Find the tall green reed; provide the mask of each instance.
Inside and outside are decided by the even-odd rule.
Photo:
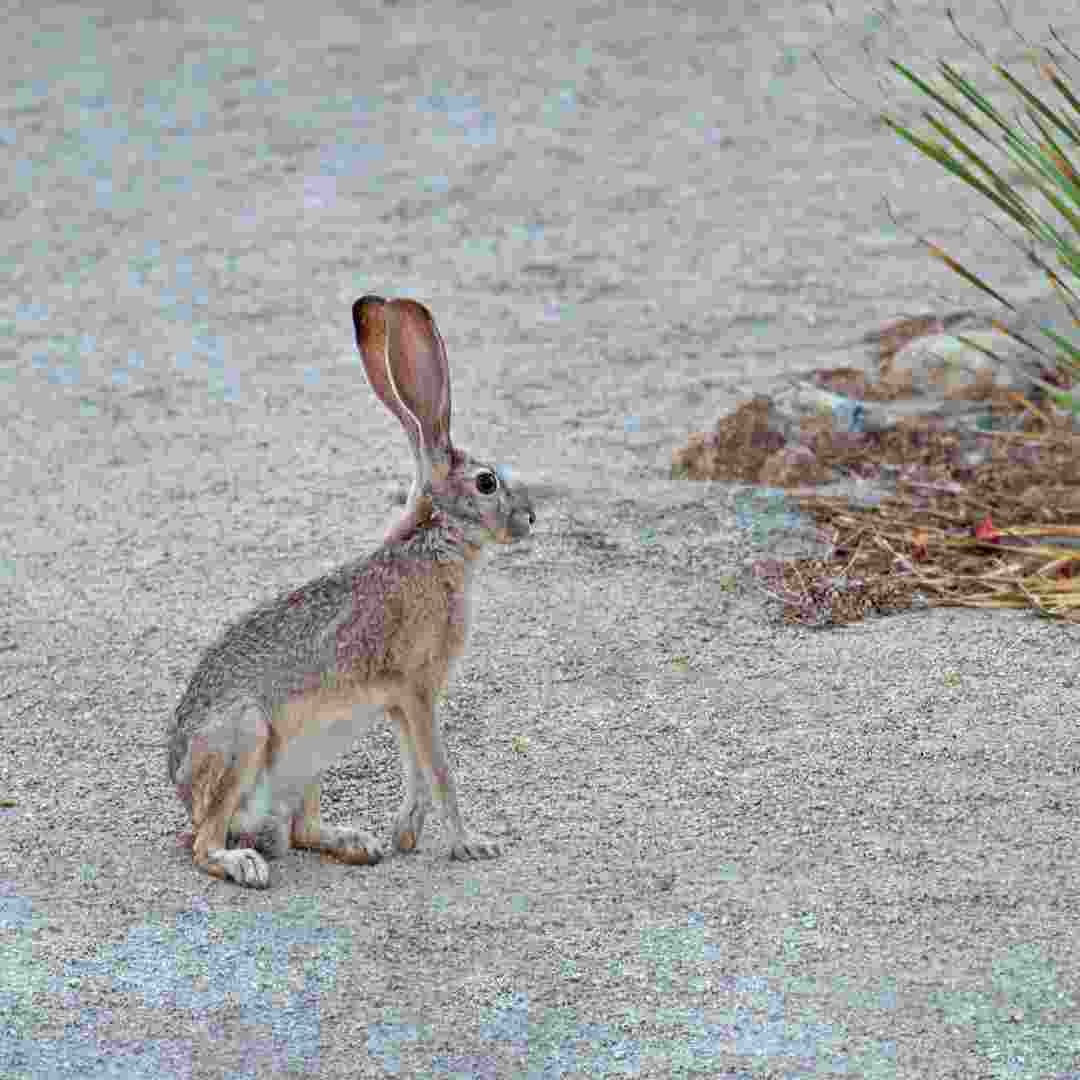
[[[897,60],[889,60],[893,69],[939,107],[921,111],[932,132],[920,135],[885,112],[879,119],[907,142],[975,190],[1021,229],[1030,241],[1026,256],[1041,270],[1063,303],[1074,328],[1080,328],[1080,171],[1080,99],[1064,73],[1059,59],[1048,49],[1038,49],[1031,58],[1038,77],[1046,84],[1041,96],[1000,64],[986,60],[1019,107],[1007,116],[965,76],[943,59],[937,65],[944,82],[940,89]],[[1040,356],[1043,367],[1057,373],[1061,386],[1041,379],[1035,380],[1052,399],[1069,411],[1080,411],[1080,345],[1048,325],[1039,327],[1050,347],[1041,347],[1014,328],[995,322],[996,328]],[[967,281],[1015,312],[1015,306],[977,274],[929,241],[924,241],[930,253]],[[1002,358],[975,342],[965,339],[969,345],[1001,362]]]

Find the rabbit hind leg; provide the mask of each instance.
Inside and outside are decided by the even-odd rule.
[[[282,792],[289,792],[297,809],[292,813],[289,840],[293,848],[316,850],[333,859],[351,864],[366,865],[378,863],[383,858],[383,848],[373,836],[357,828],[324,823],[321,814],[321,774],[328,765],[339,758],[381,712],[381,705],[346,693],[341,695],[331,692],[315,692],[287,703],[274,714],[274,755],[265,783]]]
[[[275,859],[284,855],[290,848],[290,818],[287,808],[273,804],[273,792],[268,775],[264,770],[259,776],[254,787],[245,794],[233,815],[228,826],[226,847],[231,848],[253,848],[268,858]]]
[[[383,859],[383,849],[379,841],[369,834],[353,827],[328,824],[321,821],[321,782],[316,779],[305,787],[302,806],[292,819],[291,843],[293,847],[316,850],[335,860],[354,865],[374,865]]]
[[[269,752],[269,741],[261,738],[255,746],[238,756],[229,755],[217,748],[192,746],[192,815],[194,831],[193,863],[207,874],[252,888],[265,888],[269,883],[269,870],[264,858],[252,847],[228,848],[230,824],[237,810],[244,804],[256,778],[265,767]]]

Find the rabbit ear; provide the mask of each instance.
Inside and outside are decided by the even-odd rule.
[[[434,452],[450,455],[452,451],[449,428],[451,409],[449,371],[444,344],[432,317],[424,306],[413,300],[386,301],[377,296],[364,296],[352,306],[358,346],[362,356],[367,376],[376,395],[401,423],[419,457],[429,457]]]
[[[403,299],[393,301],[385,308],[388,339],[387,359],[396,396],[419,424],[422,436],[422,445],[425,450],[451,453],[450,427],[451,407],[449,368],[444,343],[429,311],[416,300]]]
[[[382,297],[369,295],[356,300],[353,306],[353,317],[357,343],[369,383],[378,398],[399,420],[409,437],[411,442],[415,442],[417,427],[415,419],[404,409],[395,392],[387,358],[388,334],[385,314],[387,303]]]

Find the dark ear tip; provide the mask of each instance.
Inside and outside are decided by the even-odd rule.
[[[355,301],[352,307],[352,312],[355,329],[359,335],[365,318],[366,311],[372,307],[384,305],[386,302],[384,298],[376,295],[365,295]]]

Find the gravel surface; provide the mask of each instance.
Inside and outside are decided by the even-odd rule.
[[[1028,617],[923,611],[821,633],[782,625],[746,580],[751,544],[724,486],[670,480],[670,453],[772,375],[839,363],[858,335],[903,314],[971,307],[974,297],[916,241],[927,234],[1017,298],[1036,296],[1040,283],[964,189],[873,121],[885,101],[910,120],[920,104],[884,78],[886,55],[978,65],[935,4],[901,3],[892,22],[868,5],[794,3],[520,4],[126,4],[104,6],[7,4],[2,42],[0,302],[0,1077],[163,1077],[1074,1077],[1080,1075],[1076,629]],[[188,823],[165,778],[164,726],[202,649],[243,610],[375,546],[407,483],[408,449],[358,368],[348,307],[364,292],[421,297],[437,315],[451,357],[457,442],[510,464],[533,491],[539,519],[532,544],[494,552],[483,574],[474,640],[442,710],[466,819],[507,846],[494,863],[451,864],[434,820],[417,854],[358,869],[295,852],[275,863],[266,893],[205,878],[177,839]],[[327,774],[325,815],[387,833],[401,790],[393,733],[382,726]],[[1007,63],[1024,53],[992,0],[963,0],[960,22]],[[1026,35],[1080,41],[1076,5],[1032,2],[1016,18]],[[811,48],[864,108],[827,83]]]

